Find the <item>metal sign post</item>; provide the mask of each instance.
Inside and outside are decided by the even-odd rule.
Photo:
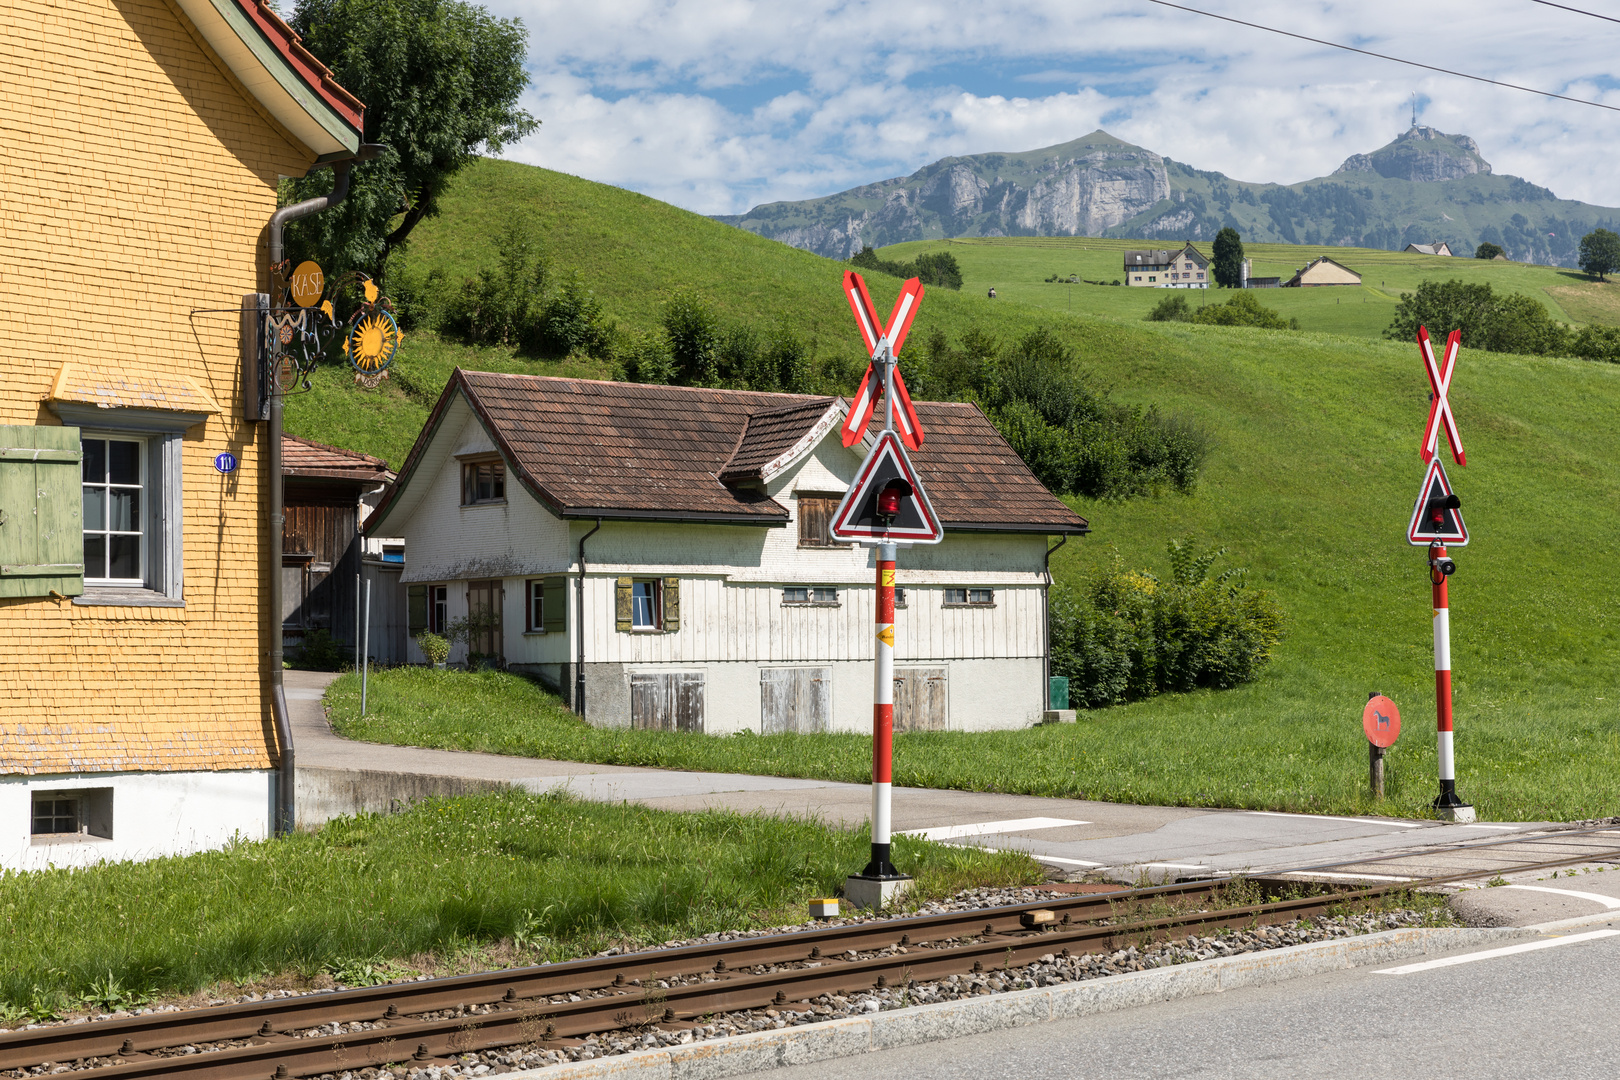
[[[1431,806],[1441,819],[1462,823],[1475,820],[1474,808],[1461,800],[1456,791],[1449,625],[1448,582],[1457,566],[1448,554],[1446,545],[1465,546],[1469,538],[1460,513],[1460,499],[1452,490],[1440,461],[1438,439],[1444,431],[1456,465],[1466,466],[1466,458],[1448,398],[1448,394],[1460,345],[1460,330],[1453,330],[1448,337],[1443,362],[1437,362],[1426,327],[1419,327],[1418,340],[1431,387],[1431,408],[1419,452],[1427,467],[1408,531],[1408,543],[1428,548],[1433,613],[1433,644],[1436,694],[1438,795]]]
[[[920,448],[925,434],[903,386],[896,355],[924,292],[917,278],[906,282],[888,326],[878,322],[861,276],[849,271],[844,278],[845,292],[872,357],[843,428],[843,444],[848,447],[863,438],[879,395],[885,404],[883,428],[834,514],[830,531],[835,538],[875,547],[876,578],[871,843],[871,858],[862,873],[848,877],[844,894],[858,909],[887,907],[903,893],[911,881],[892,862],[891,814],[895,620],[895,576],[898,546],[902,543],[938,543],[944,533],[904,447]]]

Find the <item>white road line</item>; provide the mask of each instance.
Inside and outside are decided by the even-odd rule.
[[[1276,812],[1248,811],[1252,816],[1263,816],[1280,817],[1309,820],[1321,820],[1383,825],[1404,828],[1416,828],[1425,827],[1428,823],[1404,822],[1391,819],[1338,817],[1324,815],[1296,814]]]
[[[1209,866],[1202,864],[1183,864],[1156,862],[1148,862],[1150,863],[1130,864],[1126,865],[1136,865],[1140,866],[1182,869],[1209,870]]]
[[[1287,871],[1285,875],[1303,875],[1334,879],[1391,881],[1396,882],[1418,880],[1412,877],[1369,874],[1338,873],[1319,871],[1306,871]]]
[[[1530,885],[1521,885],[1511,884],[1500,887],[1569,896],[1598,903],[1610,909],[1620,909],[1620,898],[1587,892]]]
[[[1510,831],[1519,831],[1521,827],[1508,825],[1470,824],[1453,825],[1453,827],[1463,829],[1480,829]]]
[[[1475,961],[1620,935],[1620,929],[1606,928],[1579,934],[1532,942],[1380,970],[1374,973],[1398,975],[1457,965]]]
[[[1045,817],[1030,818],[946,826],[917,830],[904,830],[905,834],[935,841],[991,834],[1003,834],[1090,824],[1089,822]]]
[[[1107,864],[1080,860],[1055,857],[1018,849],[1017,853],[1024,854],[1038,862],[1046,862],[1085,867],[1101,867]],[[997,849],[973,845],[978,850],[990,853],[1003,853],[1008,849]]]

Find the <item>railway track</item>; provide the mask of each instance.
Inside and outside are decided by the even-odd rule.
[[[1498,874],[1526,873],[1596,862],[1620,862],[1620,831],[1607,826],[1436,846],[1385,857],[1299,868],[1288,873],[1308,876],[1405,860],[1464,858],[1471,864],[1462,870],[1261,903],[1231,903],[1232,897],[1300,882],[1283,877],[1206,879],[1143,889],[1061,896],[1042,903],[885,920],[448,978],[216,1007],[0,1033],[0,1074],[29,1075],[46,1063],[64,1064],[99,1078],[186,1077],[201,1080],[264,1080],[338,1073],[391,1063],[427,1065],[470,1052],[508,1046],[568,1046],[587,1034],[694,1024],[701,1018],[736,1011],[808,1004],[823,994],[846,994],[1028,964],[1044,956],[1093,954],[1212,930],[1292,922],[1415,888],[1433,888]]]

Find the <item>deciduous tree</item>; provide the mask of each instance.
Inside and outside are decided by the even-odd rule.
[[[330,276],[356,268],[380,277],[390,254],[404,245],[417,223],[438,212],[438,201],[448,181],[481,151],[496,152],[531,133],[539,123],[517,105],[528,79],[523,66],[528,35],[519,19],[496,19],[484,8],[459,0],[298,0],[290,24],[313,54],[331,69],[337,81],[366,103],[364,141],[388,146],[382,157],[354,168],[349,196],[338,207],[290,226],[289,245],[294,254],[317,256]],[[322,170],[284,186],[285,203],[315,196],[331,190],[331,171]]]
[[[1620,236],[1610,230],[1598,228],[1582,237],[1579,249],[1578,264],[1582,270],[1602,280],[1610,273],[1620,271]]]
[[[1474,257],[1478,259],[1491,260],[1505,254],[1503,248],[1495,243],[1487,242],[1482,242],[1476,247]]]

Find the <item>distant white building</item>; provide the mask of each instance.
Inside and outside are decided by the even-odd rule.
[[[1448,257],[1452,257],[1453,253],[1446,242],[1438,241],[1430,244],[1409,244],[1403,251],[1407,253],[1413,253]]]
[[[875,567],[872,550],[834,541],[828,519],[865,456],[865,444],[844,448],[838,431],[849,404],[839,398],[470,372],[457,370],[367,531],[404,538],[410,631],[443,630],[460,616],[486,616],[475,639],[452,654],[530,674],[555,689],[593,725],[706,733],[870,730]],[[927,439],[911,456],[946,531],[941,545],[901,549],[897,578],[895,730],[1015,729],[1038,721],[1048,706],[1048,538],[1085,534],[1088,524],[1042,486],[975,404],[916,402]],[[423,662],[413,640],[409,659]]]
[[[1209,261],[1190,244],[1181,249],[1154,249],[1128,250],[1124,252],[1123,265],[1126,284],[1133,287],[1207,289],[1209,285]]]

